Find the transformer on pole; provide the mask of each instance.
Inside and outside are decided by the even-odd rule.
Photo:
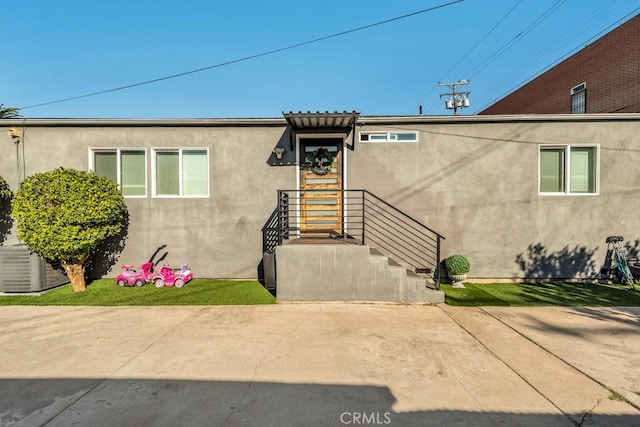
[[[445,101],[445,108],[449,110],[453,110],[455,115],[457,115],[459,109],[465,108],[469,107],[470,103],[469,98],[470,91],[457,91],[456,87],[460,85],[466,85],[472,83],[468,80],[461,80],[457,82],[445,83],[438,82],[438,86],[446,86],[451,88],[452,92],[440,94],[440,100],[444,97],[448,97]]]

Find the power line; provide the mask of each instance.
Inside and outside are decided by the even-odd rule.
[[[558,48],[567,44],[568,41],[577,34],[578,30],[593,27],[593,22],[598,19],[603,12],[601,9],[612,8],[611,3],[603,3],[587,17],[578,22],[572,27],[568,27],[566,33],[561,37],[556,38],[554,41],[544,46],[539,46],[539,50],[537,54],[531,56],[527,62],[523,64],[518,68],[514,68],[513,71],[491,87],[484,90],[478,97],[478,99],[484,99],[488,94],[492,94],[504,87],[510,85],[515,81],[520,80],[523,74],[529,72],[533,67],[537,67],[540,64],[547,61],[547,58],[556,57],[560,53]]]
[[[465,59],[495,30],[520,4],[524,0],[520,0],[486,33],[468,52],[440,78],[440,80],[444,80],[449,74],[451,72]],[[420,103],[421,104],[432,94],[436,87],[432,87],[432,89],[425,96]]]
[[[558,0],[549,8],[528,26],[507,43],[491,55],[468,73],[466,75],[472,78],[487,67],[491,63],[518,42],[526,35],[552,14],[567,1],[565,0]]]
[[[440,80],[442,80],[452,71],[465,59],[494,31],[518,6],[524,0],[520,0],[490,29],[458,62],[450,68]]]
[[[567,0],[558,0],[554,3],[509,41],[502,46],[483,60],[468,72],[464,74],[465,78],[471,79],[486,68],[499,57],[521,40],[529,33],[539,25],[547,18],[561,7]],[[507,14],[511,13],[512,9]]]
[[[27,106],[19,108],[22,110],[80,99],[128,89],[180,77],[205,71],[226,66],[293,49],[349,34],[404,19],[459,3],[465,0],[455,0],[450,2],[431,7],[407,14],[363,26],[295,44],[248,56],[233,60],[184,72],[114,88],[66,98]]]
[[[629,18],[634,16],[640,9],[640,7],[637,7],[623,17],[617,20],[594,35],[591,35],[588,39],[577,46],[557,59],[531,75],[529,77],[507,90],[501,95],[481,107],[476,111],[482,111],[506,96],[512,92],[528,83],[552,68],[568,57],[572,55],[586,46],[596,39],[600,38],[605,33],[627,21]]]

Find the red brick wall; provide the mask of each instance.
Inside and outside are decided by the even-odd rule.
[[[640,112],[640,14],[612,31],[504,98],[478,114],[540,114],[571,113],[571,88],[586,81],[586,113],[617,113]]]

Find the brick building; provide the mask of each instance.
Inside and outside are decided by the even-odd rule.
[[[640,15],[637,15],[541,75],[479,113],[483,115],[508,114],[617,113],[629,113],[640,112]]]

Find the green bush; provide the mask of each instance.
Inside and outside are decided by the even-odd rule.
[[[469,273],[470,269],[470,265],[468,261],[464,256],[455,254],[457,255],[452,255],[448,257],[445,261],[445,266],[448,272],[449,273],[455,275],[460,275]]]
[[[4,179],[0,175],[0,200],[8,200],[12,198],[12,193],[8,185]]]
[[[17,221],[17,237],[41,257],[51,260],[60,260],[71,282],[74,291],[84,291],[86,285],[84,275],[84,267],[87,260],[103,242],[121,235],[126,227],[127,212],[123,197],[115,183],[108,179],[93,173],[63,168],[59,168],[49,172],[37,173],[22,181],[13,199],[12,212]]]

